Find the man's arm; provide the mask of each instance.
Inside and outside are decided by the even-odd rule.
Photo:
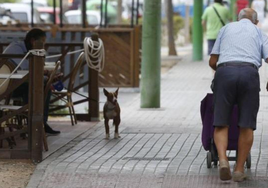
[[[26,54],[21,46],[17,43],[12,43],[10,44],[9,44],[3,52],[3,54],[19,54],[21,55]],[[29,63],[28,59],[25,59],[20,68],[22,68],[29,67]],[[11,61],[17,65],[21,62],[22,59],[20,58],[12,58]]]
[[[206,20],[203,20],[202,23],[204,33],[206,30]]]
[[[217,64],[219,57],[219,55],[213,54],[212,54],[209,60],[209,65],[212,69],[216,71]]]
[[[206,27],[208,16],[207,14],[208,8],[206,8],[203,13],[201,18],[202,22],[201,21],[203,28],[204,33],[206,31]]]
[[[268,92],[268,81],[266,85],[266,89]],[[265,62],[268,63],[268,58],[267,59],[266,57]]]

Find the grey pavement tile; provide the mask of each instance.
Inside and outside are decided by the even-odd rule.
[[[206,60],[198,62],[191,62],[191,57],[185,56],[182,61],[177,64],[161,77],[161,109],[140,109],[140,93],[135,93],[134,97],[127,105],[122,103],[122,121],[120,126],[121,138],[117,140],[113,139],[113,130],[111,126],[111,140],[105,140],[103,121],[81,135],[47,158],[37,166],[36,170],[27,188],[46,188],[50,187],[57,188],[67,187],[74,188],[101,188],[108,187],[124,188],[128,187],[147,188],[200,188],[234,188],[267,187],[268,183],[267,177],[268,169],[268,124],[268,93],[264,91],[268,75],[268,68],[264,66],[260,70],[262,89],[260,111],[258,117],[258,126],[255,132],[254,144],[251,151],[252,163],[251,169],[245,170],[251,179],[240,185],[234,182],[222,183],[218,177],[218,167],[214,166],[209,170],[206,165],[206,152],[201,144],[202,130],[202,124],[200,116],[200,102],[209,91],[210,82],[213,77],[213,73],[208,66]],[[124,93],[119,93],[120,97],[124,100]],[[230,162],[232,170],[235,162]],[[235,154],[232,150],[229,155]]]

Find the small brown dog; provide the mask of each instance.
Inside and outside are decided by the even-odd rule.
[[[105,102],[103,109],[103,110],[105,126],[106,135],[106,139],[109,139],[109,120],[112,119],[113,119],[113,124],[115,127],[115,132],[114,137],[115,139],[120,138],[118,131],[118,128],[121,120],[120,117],[120,107],[117,101],[118,92],[119,88],[114,92],[109,92],[105,89],[102,90],[107,98],[106,104]]]

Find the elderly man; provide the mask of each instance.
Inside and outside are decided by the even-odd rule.
[[[221,180],[229,180],[232,178],[228,160],[226,153],[228,142],[228,125],[230,125],[230,117],[234,104],[237,104],[239,109],[239,119],[238,123],[240,134],[239,132],[238,149],[238,156],[233,175],[233,180],[239,182],[247,178],[244,172],[244,164],[252,146],[253,142],[253,132],[256,128],[256,120],[259,107],[259,97],[260,85],[258,69],[262,64],[262,57],[268,63],[268,37],[256,26],[258,23],[257,14],[253,9],[247,8],[241,10],[238,16],[239,21],[228,24],[220,30],[220,31],[210,57],[209,64],[212,69],[216,70],[214,81],[214,86],[213,90],[214,94],[214,125],[215,127],[214,138],[218,153],[220,166],[219,172]]]
[[[37,28],[33,28],[28,32],[27,33],[24,40],[22,41],[16,41],[9,44],[4,51],[3,54],[25,54],[30,50],[33,48],[33,44],[36,40],[40,40],[45,43],[46,39],[46,33],[42,30]],[[48,120],[49,102],[50,100],[51,92],[49,92],[48,96],[44,105],[44,124],[45,132],[49,135],[56,135],[60,134],[60,131],[54,130],[49,126],[47,122]],[[23,99],[23,103],[26,104],[28,103],[28,82],[25,82],[14,91],[13,94],[14,97],[22,97]],[[30,61],[26,60],[20,65],[20,69],[25,70],[29,70],[29,62]],[[20,63],[21,59],[14,58],[10,60],[17,65]],[[47,78],[48,71],[44,71],[44,79]]]

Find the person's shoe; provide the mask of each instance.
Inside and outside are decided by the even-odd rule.
[[[233,174],[233,181],[237,182],[241,182],[247,179],[247,175],[246,177],[245,173],[239,171],[235,171]]]
[[[60,134],[60,131],[53,130],[48,124],[45,124],[45,131],[47,135],[51,135],[51,136]]]
[[[232,178],[230,169],[229,162],[225,160],[221,160],[223,161],[219,161],[220,170],[219,168],[220,179],[223,181],[231,180]]]

